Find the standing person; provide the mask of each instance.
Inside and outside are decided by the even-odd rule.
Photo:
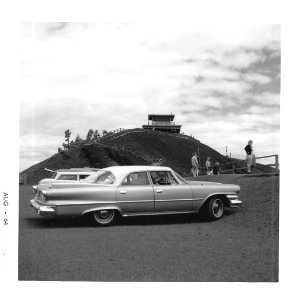
[[[254,166],[255,166],[255,155],[253,149],[253,145],[252,147],[253,141],[251,140],[249,140],[247,145],[244,149],[246,153],[246,159],[247,173],[251,173],[251,167]]]
[[[211,164],[210,157],[207,157],[206,163],[207,175],[210,175],[212,170],[211,168]]]
[[[194,177],[198,176],[199,168],[198,157],[196,153],[197,152],[194,152],[191,159],[191,168],[192,176]]]
[[[198,154],[196,154],[198,165],[196,172],[196,176],[199,176],[200,164],[200,158]]]
[[[220,165],[217,161],[214,166],[212,171],[214,175],[219,175],[220,173]]]

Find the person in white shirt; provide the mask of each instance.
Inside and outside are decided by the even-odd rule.
[[[192,176],[194,177],[198,176],[199,172],[199,170],[198,155],[195,153],[197,152],[194,152],[191,159],[191,168]]]

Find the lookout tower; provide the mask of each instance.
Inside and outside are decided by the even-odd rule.
[[[175,125],[174,119],[175,115],[173,114],[149,114],[148,117],[148,125],[143,125],[143,129],[147,129],[171,133],[175,133],[179,134],[180,133],[181,125]]]

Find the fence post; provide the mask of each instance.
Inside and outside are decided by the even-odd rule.
[[[278,165],[278,155],[275,155],[275,164],[276,172],[278,173],[279,172]]]

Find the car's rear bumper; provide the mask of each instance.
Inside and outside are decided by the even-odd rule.
[[[39,203],[34,199],[33,199],[29,201],[31,206],[32,207],[37,211],[38,215],[44,216],[47,217],[52,217],[56,216],[56,211],[55,207],[51,206],[42,205]]]
[[[227,197],[229,201],[230,207],[235,208],[244,206],[243,205],[242,199],[241,201],[238,197],[238,195],[226,195],[226,197]]]

